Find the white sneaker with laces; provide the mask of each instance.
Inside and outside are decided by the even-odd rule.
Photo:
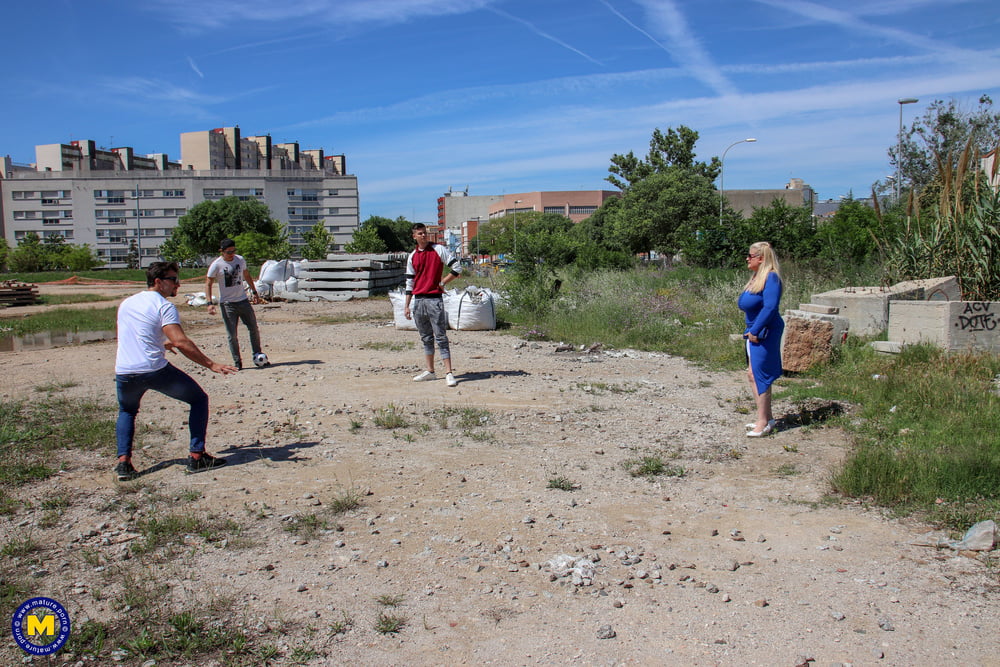
[[[452,373],[447,373],[445,378],[447,386],[452,387],[456,386],[458,384],[457,381]]]
[[[413,378],[413,381],[427,381],[436,380],[436,374],[433,372],[425,370]]]

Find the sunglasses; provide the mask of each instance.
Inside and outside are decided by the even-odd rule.
[[[179,283],[179,277],[177,276],[167,276],[160,279],[163,280],[172,281],[175,283]]]
[[[222,254],[235,254],[237,249],[233,248],[229,248],[231,249],[227,249],[221,250]]]

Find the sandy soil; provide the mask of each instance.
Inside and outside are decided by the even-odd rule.
[[[229,458],[223,470],[185,476],[186,411],[161,395],[147,394],[139,422],[152,426],[134,460],[144,477],[122,484],[112,477],[114,442],[100,455],[68,453],[61,474],[25,492],[36,508],[0,519],[3,535],[30,533],[48,546],[36,593],[66,603],[73,619],[110,619],[122,614],[111,602],[128,574],[168,582],[171,602],[189,608],[227,599],[234,621],[269,636],[284,652],[274,664],[288,664],[296,646],[319,654],[310,664],[423,665],[489,664],[700,665],[875,665],[999,664],[996,634],[1000,612],[997,571],[985,557],[912,545],[929,527],[889,518],[863,504],[829,497],[828,477],[849,446],[843,432],[820,425],[796,426],[794,405],[777,404],[783,428],[771,438],[752,440],[743,435],[752,401],[740,373],[710,373],[671,356],[630,351],[557,352],[555,344],[527,342],[501,332],[451,332],[458,387],[410,381],[422,365],[416,332],[393,329],[388,301],[275,304],[257,309],[272,366],[222,378],[179,358],[175,363],[195,376],[212,397],[209,451]],[[114,416],[113,342],[0,355],[5,397],[32,398],[38,385],[70,381],[63,395],[101,398]],[[192,534],[173,559],[127,558],[138,521],[173,511],[229,518],[243,526],[243,537],[213,542]],[[211,357],[227,360],[222,322],[178,300],[187,330]],[[43,529],[39,499],[59,492],[74,498],[61,525]],[[684,470],[681,476],[631,477],[625,465],[651,455]],[[390,431],[375,425],[376,412],[396,408],[412,425]],[[334,516],[329,507],[353,488],[363,494],[360,508]],[[380,634],[374,627],[380,611],[406,618],[400,633]],[[315,514],[327,519],[329,528],[310,534],[286,528]],[[20,655],[8,640],[0,650],[0,662],[11,665]],[[363,319],[330,325],[313,318],[351,315]],[[559,560],[577,565],[576,577],[552,565]],[[572,483],[575,490],[548,488],[557,477]],[[392,609],[379,604],[382,595],[402,600]]]

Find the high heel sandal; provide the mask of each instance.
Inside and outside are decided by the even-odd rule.
[[[774,426],[774,421],[772,420],[759,432],[751,430],[746,433],[747,437],[753,437],[753,438],[766,436],[773,432]]]

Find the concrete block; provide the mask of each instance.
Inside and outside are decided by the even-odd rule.
[[[874,351],[890,354],[898,354],[902,351],[903,345],[902,343],[893,341],[872,341],[869,345]]]
[[[905,281],[889,287],[874,286],[864,287],[849,287],[813,295],[812,300],[815,304],[838,307],[840,315],[847,317],[850,321],[850,330],[855,335],[876,335],[887,328],[889,316],[889,302],[893,300],[932,301],[944,301],[961,299],[957,281],[954,277],[945,277],[921,280]]]
[[[944,301],[892,301],[890,305],[889,322],[889,339],[905,344],[928,343],[949,351],[979,351],[1000,352],[1000,302]]]
[[[814,313],[802,310],[789,310],[784,314],[785,328],[782,343],[782,365],[785,370],[795,372],[805,371],[817,364],[828,361],[834,347],[840,344],[846,336],[850,322],[846,318],[833,314]]]
[[[808,312],[822,314],[839,314],[839,307],[834,306],[815,304],[800,304],[798,309]]]

